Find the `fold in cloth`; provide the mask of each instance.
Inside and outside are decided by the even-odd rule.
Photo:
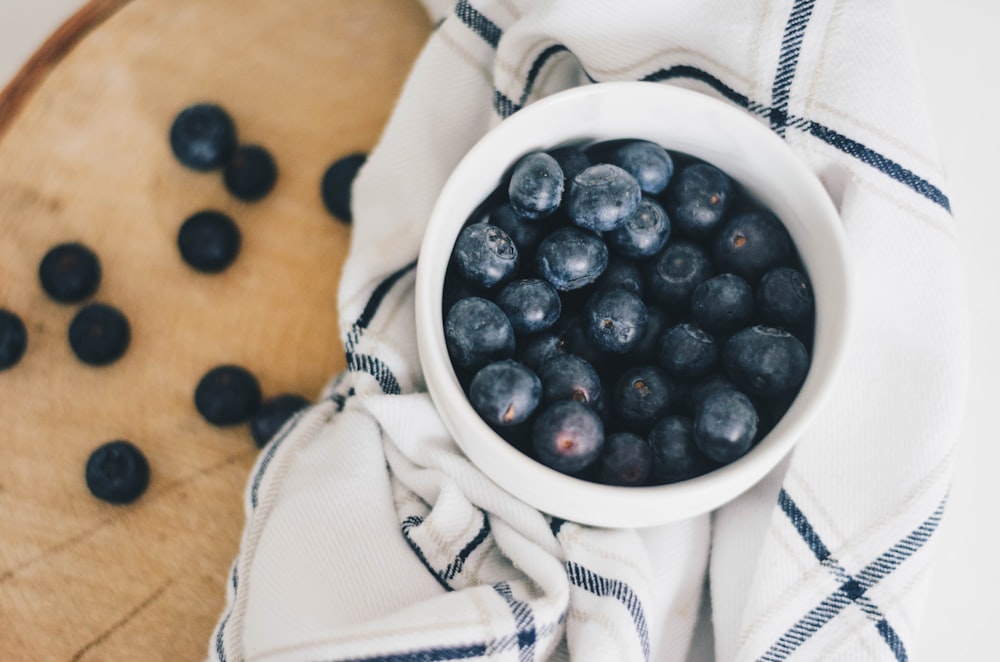
[[[333,379],[317,404],[293,419],[263,451],[246,487],[246,529],[228,586],[228,602],[208,647],[212,660],[439,660],[485,658],[508,660],[904,660],[913,654],[927,585],[935,531],[942,518],[966,386],[967,330],[955,229],[924,107],[919,78],[895,3],[846,1],[506,0],[448,3],[425,2],[437,25],[412,71],[384,133],[355,182],[353,243],[341,277],[339,309],[349,370]],[[423,386],[415,343],[413,290],[415,261],[430,210],[448,174],[474,142],[502,119],[555,90],[613,80],[643,80],[688,88],[736,105],[776,131],[822,180],[841,215],[858,284],[856,330],[837,389],[793,454],[756,487],[713,513],[671,525],[641,530],[604,530],[551,519],[500,490],[463,456],[442,424]]]

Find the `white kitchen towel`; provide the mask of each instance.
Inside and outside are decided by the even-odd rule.
[[[246,529],[229,583],[227,604],[208,647],[212,660],[365,660],[418,661],[486,658],[502,660],[908,660],[914,655],[936,528],[943,517],[967,375],[967,331],[955,231],[911,49],[896,4],[887,0],[468,0],[426,1],[435,29],[413,69],[384,133],[355,182],[353,243],[342,275],[339,308],[349,371],[334,379],[318,403],[294,419],[263,451],[246,488]],[[414,265],[430,209],[449,172],[481,135],[518,109],[562,88],[614,80],[643,80],[689,88],[738,106],[777,132],[821,178],[842,217],[859,286],[856,330],[838,389],[789,459],[757,487],[710,515],[647,530],[602,530],[551,519],[500,490],[466,459],[451,440],[422,384],[414,338]]]

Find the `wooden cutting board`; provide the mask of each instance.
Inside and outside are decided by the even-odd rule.
[[[349,242],[349,226],[335,220],[322,206],[318,184],[327,165],[338,157],[373,147],[431,25],[415,0],[93,0],[51,38],[0,97],[0,305],[19,313],[30,332],[27,352],[17,367],[0,373],[0,658],[7,660],[201,660],[224,602],[226,576],[237,550],[244,520],[242,495],[247,475],[258,453],[246,425],[220,430],[201,420],[192,403],[200,375],[219,363],[239,363],[258,375],[265,397],[290,390],[313,398],[344,364],[336,317],[337,278]],[[226,193],[219,174],[198,174],[180,167],[169,150],[167,131],[178,110],[195,101],[215,101],[230,110],[243,141],[263,144],[275,155],[280,173],[275,191],[257,204],[240,203]],[[103,279],[94,299],[118,306],[132,322],[132,343],[123,358],[107,367],[89,367],[75,359],[65,336],[78,305],[56,304],[41,291],[36,270],[50,246],[73,239],[93,247],[102,261]],[[127,438],[145,450],[153,472],[148,492],[131,506],[113,506],[91,497],[84,481],[84,462],[99,443]],[[218,275],[199,274],[182,263],[176,248],[176,232],[187,215],[204,208],[220,209],[235,218],[243,233],[242,253],[229,269]]]

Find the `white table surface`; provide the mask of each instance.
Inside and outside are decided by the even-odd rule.
[[[992,419],[1000,389],[1000,352],[994,339],[1000,338],[1000,226],[989,197],[1000,188],[1000,132],[997,111],[1000,95],[996,68],[1000,63],[1000,4],[989,0],[911,0],[901,5],[914,43],[941,155],[949,177],[943,186],[951,199],[965,257],[968,303],[971,316],[972,364],[967,413],[961,433],[957,464],[945,519],[939,528],[934,573],[919,642],[913,642],[911,659],[921,662],[1000,659],[992,635],[1000,620],[1000,565],[994,561],[1000,534],[992,522],[993,507],[1000,506],[1000,482],[995,473],[1000,464],[1000,436]],[[62,21],[84,4],[83,0],[0,0],[0,85],[6,84],[29,56]]]

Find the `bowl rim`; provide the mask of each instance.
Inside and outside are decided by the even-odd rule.
[[[847,241],[838,213],[824,187],[802,158],[755,116],[715,97],[669,84],[648,82],[607,82],[574,87],[534,102],[498,124],[477,141],[449,175],[430,214],[417,262],[415,304],[418,353],[428,391],[449,432],[468,459],[507,492],[550,515],[587,525],[617,528],[661,525],[714,510],[759,482],[788,455],[822,407],[839,378],[854,316],[853,276],[847,258]],[[808,222],[824,245],[823,269],[839,274],[838,284],[812,281],[817,303],[812,364],[795,401],[777,425],[744,456],[705,475],[672,484],[637,487],[607,486],[562,474],[523,454],[491,429],[472,408],[460,386],[447,354],[441,313],[443,276],[455,237],[478,204],[466,205],[459,221],[451,208],[456,199],[471,198],[470,187],[484,190],[470,173],[484,163],[490,165],[488,190],[493,191],[517,156],[536,150],[608,138],[643,137],[596,129],[612,113],[615,125],[645,117],[653,108],[703,119],[766,152],[788,185],[766,192],[763,202],[773,209],[769,196],[794,196],[797,207],[809,207],[816,217]],[[736,168],[722,169],[760,198],[758,174]],[[799,243],[809,230],[800,218],[789,229],[808,272],[814,266]],[[562,133],[542,144],[528,138],[539,123]],[[710,162],[719,160],[697,145],[678,150],[676,143],[665,148],[689,153]],[[494,152],[513,156],[495,164],[488,162]],[[567,129],[574,121],[591,131]],[[601,505],[613,504],[617,517]],[[593,113],[593,118],[579,119],[579,114]],[[597,511],[581,513],[582,506]]]

